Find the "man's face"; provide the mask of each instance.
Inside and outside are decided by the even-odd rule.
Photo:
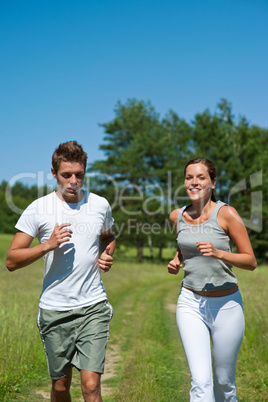
[[[80,201],[83,197],[83,192],[82,188],[85,176],[85,172],[84,165],[80,163],[66,162],[61,162],[57,174],[53,168],[51,170],[53,176],[57,181],[57,187],[58,189],[57,194],[59,198],[69,203],[76,203]]]

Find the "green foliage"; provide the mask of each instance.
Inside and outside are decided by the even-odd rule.
[[[29,187],[19,182],[18,182],[11,188],[9,187],[7,182],[3,181],[0,185],[0,233],[14,233],[17,231],[14,227],[20,215],[25,208],[33,201],[37,198],[44,195],[48,193],[49,191],[47,187],[37,188],[37,186],[33,186]]]
[[[267,230],[268,218],[268,207],[265,201],[268,196],[268,180],[265,174],[268,158],[267,152],[268,142],[268,130],[254,126],[250,126],[245,118],[241,118],[236,125],[231,110],[231,104],[224,99],[219,103],[217,112],[212,116],[208,110],[201,114],[197,114],[193,123],[193,133],[195,144],[193,156],[204,156],[215,163],[217,171],[217,179],[216,190],[218,198],[234,206],[246,224],[253,247],[255,253],[259,261],[265,261],[266,257],[268,236]],[[256,202],[256,195],[258,198],[258,202]]]
[[[229,203],[236,208],[244,221],[248,230],[255,254],[259,262],[266,262],[268,235],[268,206],[265,201],[268,197],[268,177],[265,173],[268,162],[268,129],[253,126],[243,117],[237,120],[232,112],[232,104],[225,99],[221,99],[214,113],[207,110],[201,113],[197,113],[189,124],[171,109],[162,119],[150,103],[130,98],[125,104],[118,102],[114,109],[115,116],[112,121],[102,124],[105,132],[104,140],[100,147],[105,152],[105,159],[93,162],[88,171],[88,189],[107,198],[111,203],[115,220],[115,230],[119,247],[129,247],[135,245],[139,261],[143,260],[145,247],[149,246],[151,258],[161,257],[164,247],[175,244],[176,235],[170,224],[168,217],[171,211],[186,204],[188,200],[185,193],[183,172],[185,164],[194,157],[204,157],[210,159],[216,166],[217,172],[216,197]],[[28,187],[18,182],[10,190],[5,181],[0,186],[0,233],[14,233],[14,226],[21,212],[35,199],[48,193],[48,188]]]
[[[105,131],[104,144],[99,147],[105,152],[107,159],[103,161],[97,161],[90,166],[89,171],[99,172],[99,179],[92,183],[92,187],[105,195],[114,206],[113,211],[120,236],[120,244],[136,244],[139,261],[143,258],[143,246],[157,244],[161,250],[164,244],[164,234],[169,234],[166,228],[171,201],[169,191],[169,180],[171,171],[176,167],[178,158],[183,157],[188,152],[187,142],[189,135],[189,127],[186,122],[180,119],[174,112],[170,112],[162,122],[151,104],[131,99],[124,106],[119,102],[115,109],[115,119],[109,123],[103,124]]]
[[[91,188],[108,198],[112,204],[115,221],[115,231],[120,240],[117,244],[127,246],[136,244],[139,261],[143,259],[143,249],[147,244],[151,249],[151,256],[154,257],[153,247],[158,246],[160,258],[163,248],[175,240],[175,235],[169,224],[168,216],[172,209],[182,206],[188,202],[185,196],[183,170],[186,162],[195,157],[204,157],[211,160],[217,167],[217,183],[216,187],[217,197],[235,207],[243,219],[249,231],[255,253],[259,261],[266,261],[268,234],[267,228],[268,218],[268,206],[263,201],[268,197],[268,178],[264,174],[267,161],[268,130],[249,125],[246,119],[242,117],[236,124],[231,103],[224,99],[220,101],[214,114],[207,110],[196,115],[190,125],[171,109],[162,120],[151,104],[132,99],[124,105],[119,102],[115,109],[115,117],[111,122],[103,124],[105,131],[104,142],[100,147],[105,153],[107,159],[94,162],[89,168],[89,172],[96,172],[96,177],[91,183]]]

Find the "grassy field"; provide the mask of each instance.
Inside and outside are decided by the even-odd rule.
[[[111,272],[102,276],[110,301],[114,308],[114,316],[111,322],[106,366],[109,375],[103,378],[104,402],[126,401],[161,402],[189,401],[190,376],[175,321],[175,310],[182,274],[175,276],[167,274],[166,263],[151,263],[147,260],[142,264],[138,264],[132,259],[118,257]],[[0,234],[0,329],[1,333],[0,356],[0,401],[14,401],[18,400],[37,401],[46,400],[50,386],[45,357],[38,330],[35,323],[43,271],[42,260],[29,267],[10,273],[4,267],[5,254],[12,237]],[[268,401],[268,352],[267,348],[268,328],[267,307],[268,267],[258,267],[253,273],[236,269],[244,304],[246,323],[246,330],[237,365],[237,378],[238,398],[240,402]],[[77,373],[72,388],[72,401],[82,401]],[[169,258],[167,250],[164,257]]]

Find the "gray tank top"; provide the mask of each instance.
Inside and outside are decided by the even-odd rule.
[[[209,241],[215,248],[231,252],[231,240],[227,233],[222,229],[218,222],[217,217],[219,209],[226,204],[220,201],[218,201],[210,216],[206,222],[196,225],[188,224],[184,219],[182,215],[187,206],[182,207],[178,215],[177,236],[177,241],[183,257],[184,267],[184,278],[181,284],[190,289],[198,291],[205,291],[227,289],[237,284],[237,279],[235,275],[232,271],[231,265],[225,263],[221,260],[209,257],[204,257],[198,250],[196,246],[196,241]]]

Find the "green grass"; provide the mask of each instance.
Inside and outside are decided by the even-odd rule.
[[[116,350],[116,375],[102,382],[110,391],[103,398],[105,402],[132,401],[155,402],[168,401],[189,402],[190,378],[185,356],[180,341],[175,319],[175,312],[167,308],[176,304],[182,275],[174,276],[167,274],[166,263],[151,263],[147,260],[142,264],[137,264],[134,258],[123,259],[123,257],[117,259],[115,254],[115,263],[111,272],[102,276],[110,301],[114,308],[114,316],[111,322],[107,359],[111,359],[109,352]],[[45,357],[38,330],[35,323],[43,273],[42,260],[29,267],[10,273],[4,267],[5,255],[12,236],[0,235],[0,329],[1,333],[0,354],[0,401],[15,401],[21,399],[32,401],[45,400],[36,394],[36,390],[43,390],[49,392],[50,384]],[[267,302],[268,272],[267,267],[262,267],[250,272],[236,269],[244,304],[246,327],[245,335],[239,355],[237,367],[237,385],[239,402],[268,401],[268,366],[267,335],[268,331]],[[75,382],[72,388],[72,401],[82,400],[78,376],[75,373]],[[172,256],[172,251],[165,250],[165,258]]]
[[[40,263],[36,263],[29,267],[18,271],[14,273],[9,273],[4,266],[4,259],[11,240],[11,236],[5,235],[0,235],[0,261],[1,265],[0,276],[0,331],[1,335],[0,354],[0,401],[11,400],[11,396],[14,397],[21,392],[27,390],[31,386],[47,380],[47,373],[46,364],[39,334],[35,322],[35,318],[37,313],[39,296],[41,289],[43,269]]]
[[[105,286],[115,310],[115,314],[111,324],[111,336],[110,343],[117,342],[120,346],[122,358],[116,382],[113,378],[113,396],[109,401],[160,401],[183,400],[181,395],[184,391],[188,396],[189,380],[188,371],[175,322],[175,314],[166,309],[169,304],[176,304],[177,295],[179,290],[179,281],[168,275],[165,266],[154,264],[137,264],[133,263],[128,265],[121,262],[115,265],[113,273],[118,277],[115,283],[111,273],[104,277]]]

